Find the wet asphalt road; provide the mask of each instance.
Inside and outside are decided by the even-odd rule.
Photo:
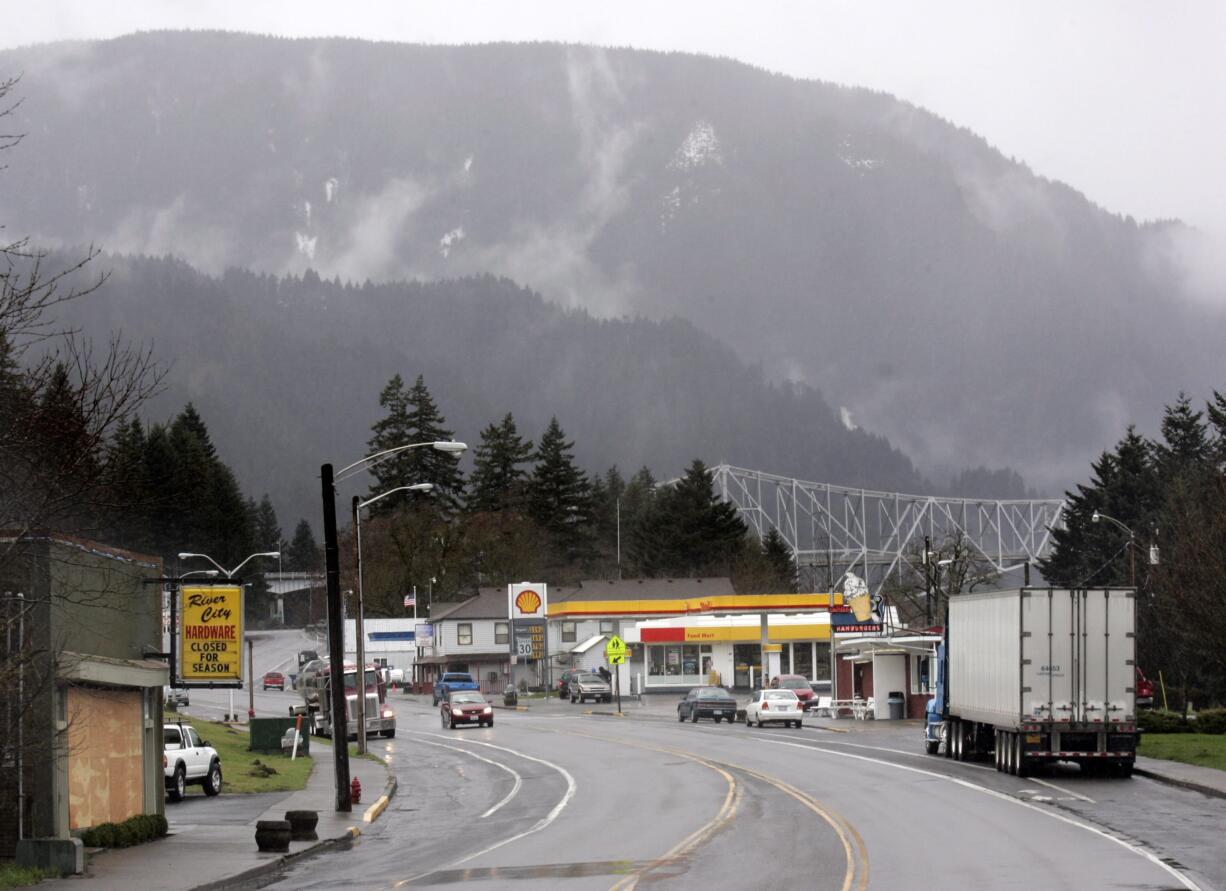
[[[641,885],[674,888],[1052,888],[1226,888],[1226,856],[1222,843],[1226,802],[1138,778],[1130,780],[1081,779],[1073,769],[1022,779],[996,773],[989,765],[961,764],[920,753],[914,725],[876,726],[841,722],[850,732],[678,723],[664,715],[617,718],[585,714],[579,706],[534,703],[531,713],[498,710],[494,728],[443,730],[428,701],[399,698],[397,739],[371,743],[399,775],[400,790],[386,814],[346,851],[316,857],[271,880],[276,888],[365,888],[426,887],[627,889]]]

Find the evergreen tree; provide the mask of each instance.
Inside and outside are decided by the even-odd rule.
[[[555,546],[569,562],[590,555],[591,537],[589,525],[591,513],[591,488],[588,480],[575,464],[572,454],[573,442],[568,442],[555,416],[544,433],[534,457],[536,462],[528,495],[528,514],[537,525],[549,535]]]
[[[507,413],[499,425],[490,424],[481,433],[481,441],[475,451],[474,468],[469,481],[469,493],[466,504],[468,512],[491,511],[521,508],[524,502],[527,473],[521,466],[532,460],[532,444],[520,437],[512,413]]]
[[[380,393],[380,404],[386,411],[386,415],[372,426],[372,436],[368,443],[372,454],[407,445],[451,440],[453,436],[420,375],[412,388],[406,391],[401,376],[396,374]],[[371,498],[393,488],[429,482],[434,486],[432,493],[434,502],[449,511],[456,508],[463,493],[463,480],[456,455],[424,446],[405,450],[375,464],[369,469],[375,481],[370,490]],[[390,499],[371,507],[374,514],[394,513],[395,504]]]
[[[792,550],[777,529],[772,527],[767,536],[761,543],[762,554],[770,568],[772,579],[778,592],[795,592],[798,586],[796,562]]]
[[[255,548],[265,550],[281,550],[285,544],[275,511],[269,495],[265,493],[258,504],[249,498],[249,514],[251,518]]]
[[[1164,481],[1169,481],[1178,475],[1196,472],[1201,469],[1211,456],[1210,442],[1204,424],[1204,416],[1202,412],[1192,410],[1189,398],[1184,393],[1180,393],[1175,405],[1166,407],[1161,426],[1163,442],[1155,445],[1154,450],[1158,472]]]
[[[319,550],[310,525],[306,519],[301,519],[296,526],[294,535],[288,547],[285,557],[284,565],[287,570],[295,572],[317,572],[319,567]]]
[[[650,575],[701,576],[732,573],[734,563],[740,555],[748,528],[737,514],[735,506],[719,499],[714,490],[713,476],[702,461],[696,459],[679,481],[657,493],[654,506],[636,534],[637,558],[643,571]]]
[[[1226,396],[1215,389],[1212,399],[1207,405],[1207,417],[1212,438],[1211,453],[1214,461],[1219,470],[1226,470]]]
[[[1076,492],[1066,492],[1064,527],[1052,529],[1052,555],[1039,562],[1044,577],[1053,584],[1069,587],[1092,585],[1129,585],[1128,534],[1109,520],[1092,521],[1095,510],[1105,514],[1138,533],[1153,528],[1158,507],[1158,480],[1151,446],[1130,427],[1113,452],[1104,452],[1093,465],[1090,485],[1078,485]]]

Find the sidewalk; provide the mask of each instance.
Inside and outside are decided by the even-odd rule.
[[[131,848],[107,850],[87,855],[86,874],[40,883],[39,889],[78,891],[85,886],[91,891],[129,891],[136,888],[163,891],[224,888],[241,878],[278,870],[288,861],[341,844],[361,833],[364,814],[378,803],[381,796],[395,794],[395,781],[384,764],[364,758],[350,758],[350,772],[363,786],[362,802],[347,813],[337,813],[332,747],[313,738],[310,746],[316,763],[305,788],[299,792],[227,796],[224,791],[218,798],[197,802],[190,797],[179,804],[166,804],[171,833],[166,838]],[[257,820],[283,820],[286,810],[313,809],[319,813],[318,842],[291,842],[289,854],[259,853],[253,836]],[[176,809],[196,805],[195,813]],[[375,807],[374,819],[383,810]]]
[[[1184,787],[1211,796],[1226,798],[1226,771],[1167,760],[1137,756],[1134,773],[1172,785]]]

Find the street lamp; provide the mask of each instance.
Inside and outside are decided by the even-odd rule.
[[[1091,520],[1094,523],[1098,523],[1104,519],[1110,522],[1127,533],[1129,537],[1128,543],[1129,559],[1130,581],[1130,586],[1136,588],[1135,575],[1135,535],[1131,529],[1119,520],[1095,510],[1092,515]]]
[[[227,570],[207,554],[190,552],[179,552],[177,556],[181,560],[192,558],[202,558],[207,560],[215,566],[218,570],[201,570],[196,572],[214,577],[220,572],[229,580],[248,562],[257,557],[280,558],[280,551],[269,551],[250,554],[231,570]],[[228,717],[236,720],[233,705],[233,691],[232,688],[229,692],[229,712]],[[250,675],[252,663],[249,646],[248,670]],[[249,718],[254,716],[253,700],[249,708]],[[253,690],[254,680],[253,676],[248,678]],[[240,665],[241,663],[241,643],[240,645]]]
[[[338,546],[335,507],[335,483],[394,455],[410,449],[426,447],[453,454],[463,453],[467,448],[466,443],[451,441],[433,441],[399,446],[366,456],[334,473],[332,463],[321,464],[321,485],[329,632],[330,683],[333,715],[344,715],[346,703],[344,688],[343,643]],[[348,750],[343,734],[338,744],[334,738],[333,751],[336,787],[336,811],[349,813],[352,809],[349,786],[349,769]]]
[[[393,494],[404,491],[430,492],[433,488],[433,483],[418,483],[412,485],[396,487],[363,502],[356,494],[352,499],[352,513],[355,532],[355,569],[357,580],[355,627],[357,674],[358,686],[360,690],[357,723],[357,748],[359,754],[367,754],[366,713],[365,650],[364,645],[364,599],[361,554],[360,511],[378,501]]]
[[[257,557],[266,557],[279,559],[281,555],[279,551],[271,551],[267,552],[260,552],[254,553],[248,556],[231,570],[227,570],[211,557],[205,554],[199,553],[181,552],[177,555],[180,560],[191,558],[202,558],[207,560],[213,564],[228,579],[232,578],[247,562]]]

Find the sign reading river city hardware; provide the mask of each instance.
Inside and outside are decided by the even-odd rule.
[[[240,686],[242,681],[243,607],[242,587],[233,585],[186,586],[181,589],[179,668],[179,679],[188,683],[210,682],[215,686]]]

